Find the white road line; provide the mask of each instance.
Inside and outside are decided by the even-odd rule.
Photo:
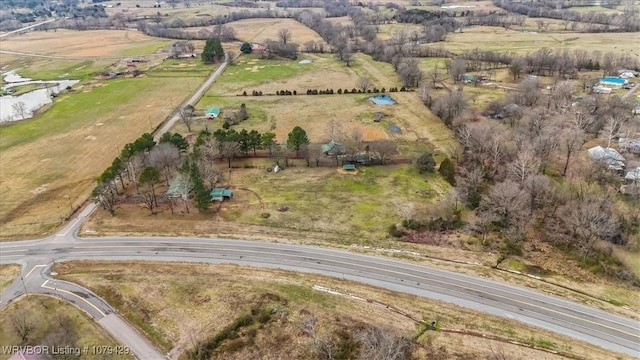
[[[84,298],[72,292],[63,289],[57,288],[53,288],[45,285],[50,281],[46,280],[41,286],[43,288],[49,289],[54,291],[67,293],[68,294],[74,296],[83,301],[92,307],[100,314],[104,317],[106,314],[93,304]]]
[[[36,265],[24,276],[27,277],[37,268],[41,267],[45,267],[48,265]]]

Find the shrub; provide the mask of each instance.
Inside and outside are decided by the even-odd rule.
[[[426,152],[417,159],[416,164],[416,165],[418,169],[421,174],[426,172],[430,173],[435,171],[435,166],[436,164],[432,154],[428,152]]]
[[[388,233],[392,236],[398,238],[402,238],[400,237],[404,236],[404,232],[395,225],[397,224],[391,224],[388,229]]]
[[[407,220],[403,220],[402,224],[403,226],[404,227],[408,229],[417,231],[422,230],[425,226],[426,225],[417,220],[413,219],[409,219]]]
[[[438,170],[439,173],[450,185],[455,186],[455,168],[452,162],[449,158],[445,158],[440,165],[439,169]]]
[[[263,218],[265,218],[265,219],[270,217],[270,213],[268,212],[264,212],[259,215]]]

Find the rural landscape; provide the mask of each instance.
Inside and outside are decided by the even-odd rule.
[[[377,2],[291,0],[271,1],[123,0],[7,1],[0,4],[0,345],[0,360],[36,354],[43,359],[526,359],[629,359],[640,357],[640,2],[632,0],[577,1],[457,0],[440,1],[396,0]]]

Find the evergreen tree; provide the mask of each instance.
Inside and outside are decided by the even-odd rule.
[[[246,42],[244,42],[241,46],[240,51],[245,54],[249,54],[252,53],[252,47],[250,43]]]
[[[298,126],[295,126],[292,130],[288,135],[287,144],[289,148],[296,151],[296,156],[298,156],[300,148],[304,144],[308,144],[309,140],[305,130]]]
[[[204,48],[201,55],[202,59],[205,64],[211,64],[217,61],[221,61],[224,57],[224,51],[221,42],[219,38],[212,39],[207,39]]]
[[[196,162],[195,161],[191,163],[190,174],[190,178],[193,188],[194,198],[197,208],[201,211],[207,210],[210,206],[210,191],[208,191],[205,185]]]
[[[452,161],[448,158],[445,158],[440,165],[438,171],[440,174],[450,185],[455,186],[455,168]]]
[[[432,154],[427,152],[428,153],[425,153],[419,157],[416,163],[418,169],[421,174],[427,172],[434,172],[435,170],[435,166],[436,164]]]

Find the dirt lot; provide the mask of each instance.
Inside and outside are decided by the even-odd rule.
[[[515,358],[560,359],[557,355],[510,344],[505,341],[514,340],[590,358],[608,359],[615,355],[584,343],[522,325],[514,321],[487,315],[432,300],[388,291],[348,281],[300,273],[226,265],[139,263],[97,262],[57,263],[55,270],[62,278],[81,283],[95,291],[117,307],[125,317],[165,350],[177,354],[188,349],[197,341],[212,336],[255,306],[276,309],[274,319],[257,328],[257,334],[244,330],[239,332],[242,344],[233,355],[225,352],[230,341],[223,342],[215,358],[270,358],[277,354],[287,353],[294,358],[307,358],[314,338],[304,333],[308,321],[314,323],[312,334],[320,338],[340,329],[354,331],[365,324],[383,327],[408,338],[417,337],[418,348],[416,354],[421,359],[446,347],[446,359],[459,359],[473,357],[488,358],[494,350]],[[438,322],[442,332],[428,331],[420,336],[418,324],[410,318],[389,310],[378,303],[388,305],[415,319]],[[372,301],[364,301],[314,290],[315,284]],[[483,335],[495,335],[504,341],[488,341]],[[254,346],[246,346],[252,338]],[[452,329],[463,333],[449,333]]]

